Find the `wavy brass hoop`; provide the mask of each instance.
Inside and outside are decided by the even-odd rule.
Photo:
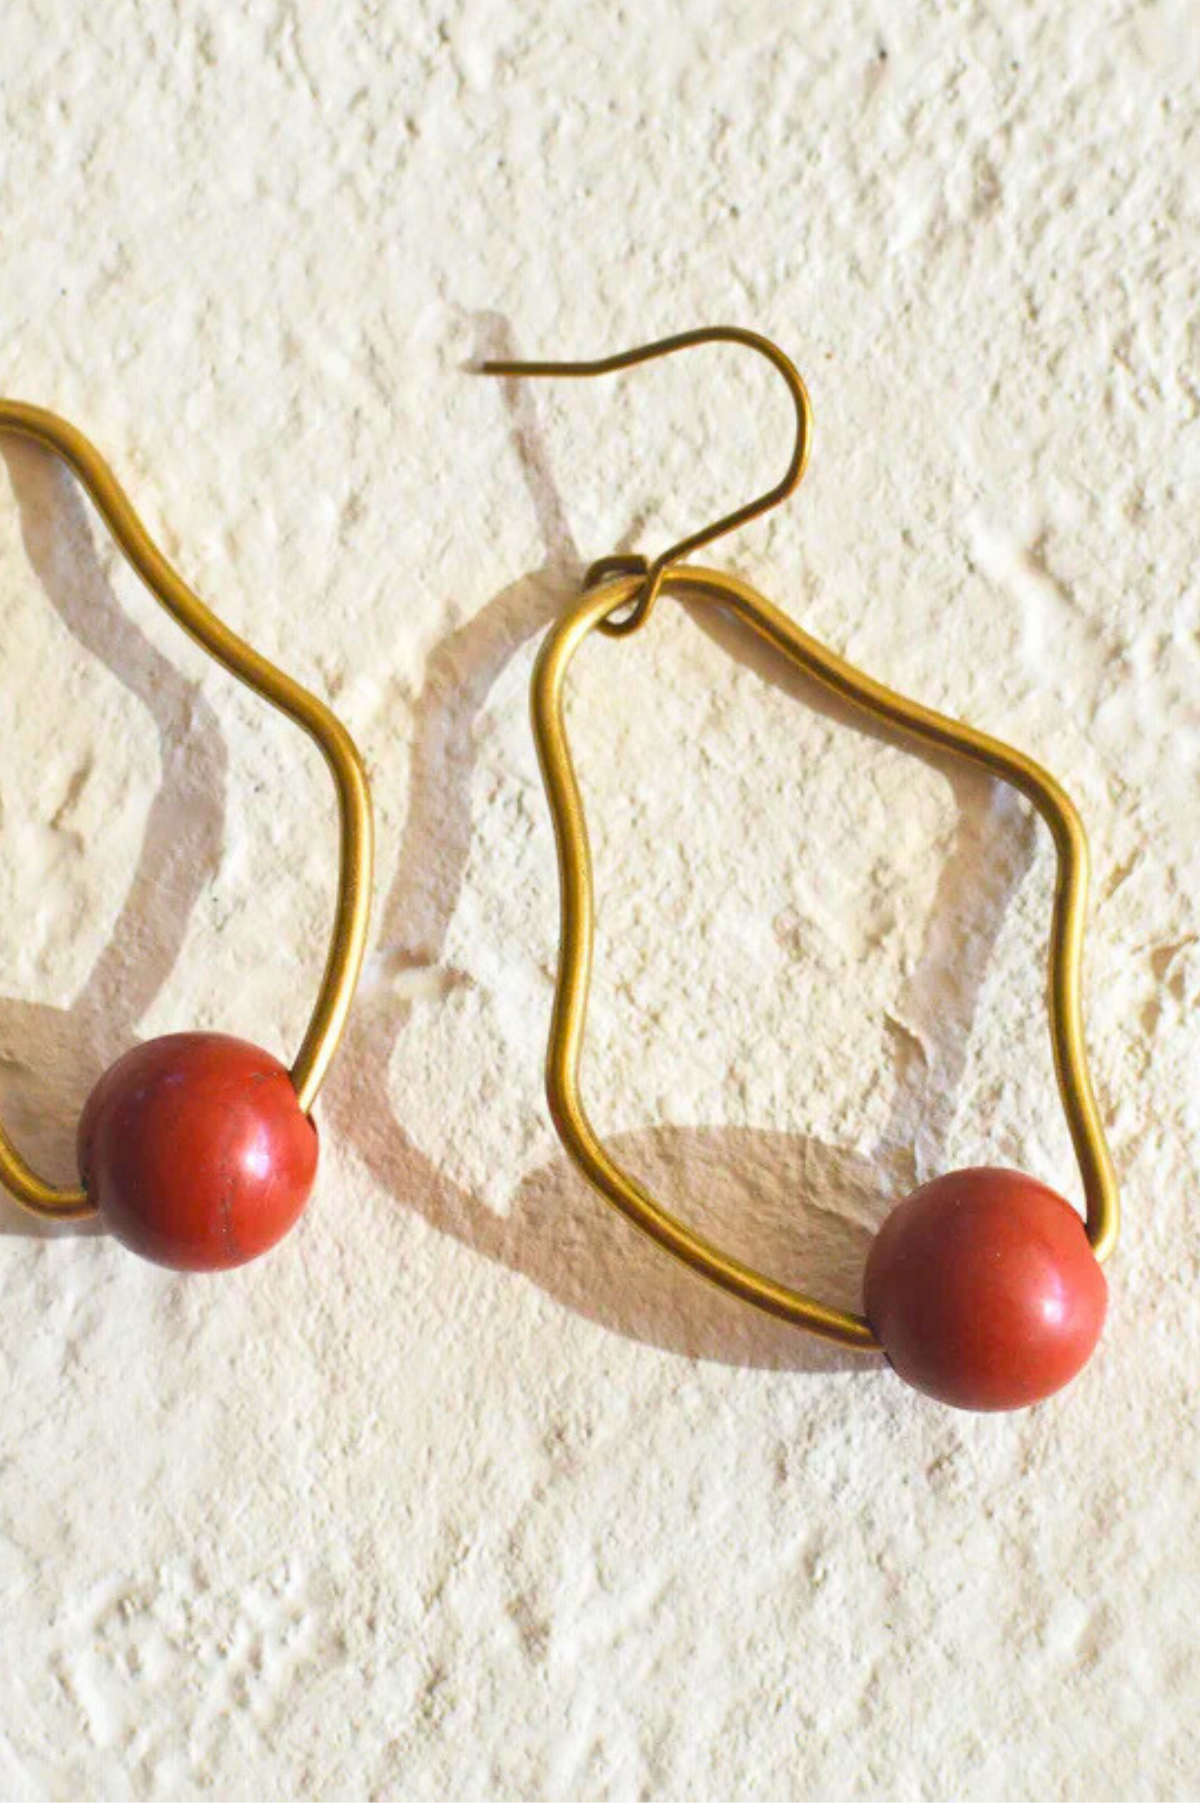
[[[546,1070],[547,1095],[555,1125],[568,1152],[600,1194],[669,1252],[716,1285],[771,1314],[857,1350],[877,1350],[878,1342],[864,1316],[825,1305],[739,1261],[677,1219],[610,1156],[588,1118],[579,1088],[593,952],[594,894],[588,829],[564,720],[564,686],[571,660],[588,635],[640,593],[645,578],[633,573],[588,591],[548,634],[538,659],[531,688],[533,727],[556,836],[560,882],[561,938]],[[729,609],[786,658],[865,714],[889,724],[905,737],[953,753],[1013,786],[1029,799],[1052,831],[1058,863],[1049,952],[1049,1009],[1055,1070],[1086,1197],[1086,1232],[1097,1260],[1107,1259],[1118,1234],[1118,1191],[1088,1067],[1082,1020],[1081,970],[1089,865],[1086,835],[1076,809],[1058,782],[1031,759],[997,739],[916,703],[877,682],[823,646],[747,584],[716,569],[664,571],[659,592],[687,595]]]
[[[339,819],[339,877],[333,927],[318,995],[291,1073],[301,1110],[310,1112],[342,1035],[362,963],[369,917],[373,852],[372,809],[365,770],[353,739],[329,708],[222,623],[181,578],[154,543],[111,469],[88,439],[72,425],[45,409],[12,400],[0,400],[0,431],[32,441],[62,460],[86,489],[124,557],[170,616],[215,660],[315,740],[334,779]],[[0,1125],[0,1181],[30,1212],[62,1220],[87,1216],[93,1212],[84,1189],[52,1186],[36,1176]]]

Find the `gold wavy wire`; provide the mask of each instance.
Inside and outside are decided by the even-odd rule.
[[[821,1303],[749,1267],[682,1223],[612,1159],[589,1121],[579,1088],[593,950],[594,900],[588,831],[564,719],[564,683],[571,660],[586,636],[644,591],[644,576],[634,573],[589,590],[547,636],[532,681],[533,726],[557,840],[561,903],[561,940],[546,1072],[548,1103],[565,1147],[601,1194],[668,1251],[717,1285],[758,1307],[826,1338],[866,1351],[878,1345],[865,1317]],[[887,689],[821,645],[747,584],[721,571],[690,567],[661,573],[660,592],[686,594],[729,609],[777,651],[858,709],[914,740],[952,753],[1000,778],[1026,795],[1050,828],[1057,852],[1058,869],[1049,948],[1049,1007],[1056,1076],[1083,1182],[1087,1235],[1099,1261],[1109,1256],[1119,1231],[1116,1182],[1088,1069],[1082,1022],[1081,965],[1088,882],[1088,850],[1084,829],[1072,802],[1054,778],[1020,751]]]
[[[50,411],[15,401],[0,401],[0,431],[28,439],[57,456],[83,484],[128,562],[164,608],[208,654],[314,739],[332,775],[337,798],[340,837],[339,878],[333,928],[318,996],[291,1074],[302,1110],[310,1111],[343,1031],[361,967],[369,917],[373,847],[372,811],[366,774],[352,738],[330,709],[221,622],[186,584],[155,545],[109,466],[82,433]],[[60,1219],[84,1216],[93,1212],[83,1189],[52,1186],[38,1177],[0,1126],[0,1181],[31,1212]]]

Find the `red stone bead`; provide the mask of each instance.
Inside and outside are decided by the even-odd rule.
[[[182,1270],[217,1270],[244,1263],[273,1246],[294,1223],[307,1201],[317,1165],[318,1141],[314,1125],[301,1111],[288,1071],[271,1055],[244,1041],[213,1033],[182,1033],[155,1039],[125,1054],[102,1077],[89,1098],[79,1125],[77,1148],[81,1182],[109,1230],[128,1247],[153,1261]]]
[[[965,1410],[1012,1410],[1039,1401],[1069,1382],[1087,1361],[1101,1333],[1107,1305],[1107,1284],[1087,1239],[1081,1219],[1062,1197],[1029,1176],[1003,1169],[975,1168],[949,1174],[920,1187],[893,1211],[874,1240],[866,1263],[865,1313],[891,1364],[906,1382],[942,1401]]]

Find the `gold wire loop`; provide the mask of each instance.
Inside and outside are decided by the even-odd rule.
[[[604,558],[587,572],[585,590],[596,585],[598,571],[608,575],[638,569],[645,571],[628,612],[601,620],[600,629],[610,636],[625,636],[639,629],[649,617],[669,569],[693,552],[780,504],[795,490],[805,472],[811,437],[811,407],[805,384],[793,363],[778,346],[761,334],[735,326],[712,326],[685,331],[608,357],[589,361],[487,360],[478,365],[478,373],[498,376],[591,378],[606,375],[700,344],[735,343],[757,351],[784,377],[796,413],[796,428],[792,454],[782,479],[768,491],[670,547],[651,562],[633,555]]]
[[[877,1350],[877,1340],[864,1316],[827,1306],[747,1266],[680,1222],[609,1155],[588,1117],[579,1089],[593,953],[594,893],[587,825],[565,725],[564,690],[568,668],[581,643],[611,612],[636,598],[641,578],[637,574],[615,579],[586,593],[546,636],[534,673],[531,702],[535,738],[556,836],[560,882],[561,938],[545,1079],[550,1110],[566,1150],[602,1195],[672,1254],[713,1283],[767,1312],[857,1350]],[[1088,1067],[1082,1021],[1081,968],[1088,881],[1088,842],[1075,807],[1056,780],[1020,751],[889,690],[826,648],[747,584],[716,569],[666,571],[662,588],[727,608],[786,658],[865,714],[889,724],[911,740],[947,751],[1009,783],[1029,799],[1049,826],[1056,847],[1058,871],[1049,947],[1049,1011],[1056,1076],[1081,1175],[1086,1202],[1086,1232],[1098,1261],[1113,1250],[1118,1232],[1118,1191]]]
[[[794,490],[805,469],[811,435],[811,411],[806,389],[791,361],[769,340],[741,328],[713,327],[690,331],[593,362],[491,360],[479,368],[492,375],[593,377],[614,372],[688,346],[716,342],[742,343],[766,356],[785,378],[796,410],[796,436],[787,472],[772,490],[670,548],[651,563],[636,553],[598,559],[586,573],[583,596],[547,635],[535,667],[531,698],[533,728],[556,837],[560,884],[561,931],[553,1013],[546,1063],[546,1090],[552,1116],[567,1151],[602,1195],[668,1251],[715,1284],[773,1315],[858,1350],[876,1350],[879,1343],[864,1316],[822,1304],[746,1265],[679,1221],[611,1158],[588,1118],[579,1087],[593,953],[594,899],[589,834],[565,725],[564,692],[568,666],[583,640],[594,630],[624,636],[644,624],[659,594],[670,589],[728,609],[794,664],[868,716],[886,722],[903,736],[956,755],[1009,783],[1028,798],[1049,826],[1057,853],[1057,879],[1050,934],[1048,1000],[1056,1077],[1083,1183],[1088,1238],[1098,1262],[1112,1253],[1120,1226],[1117,1185],[1091,1080],[1083,1035],[1081,975],[1089,864],[1086,834],[1073,804],[1055,779],[1022,753],[982,732],[918,704],[877,682],[823,646],[743,581],[716,570],[673,567],[688,554],[778,504]]]
[[[362,964],[369,918],[374,826],[365,768],[351,736],[328,707],[229,629],[192,591],[157,548],[109,466],[85,436],[67,422],[47,410],[16,401],[0,400],[0,431],[33,441],[65,463],[89,494],[120,550],[159,603],[209,655],[297,725],[318,745],[333,778],[339,813],[339,878],[333,926],[318,995],[291,1074],[302,1111],[310,1112],[343,1032]],[[78,1218],[94,1212],[83,1189],[54,1187],[37,1177],[0,1126],[0,1181],[31,1212],[60,1219]]]

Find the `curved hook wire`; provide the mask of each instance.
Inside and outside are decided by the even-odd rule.
[[[640,574],[644,577],[630,611],[618,620],[606,616],[600,628],[611,636],[628,635],[644,623],[657,600],[666,572],[681,559],[782,503],[798,487],[807,463],[811,437],[811,407],[804,381],[788,357],[770,340],[755,332],[735,326],[712,326],[685,331],[605,358],[587,361],[489,359],[475,366],[476,373],[512,377],[595,377],[610,374],[696,345],[721,342],[741,344],[762,354],[785,379],[796,413],[796,434],[792,454],[783,478],[770,490],[683,539],[649,562],[637,555],[624,555],[602,559],[588,571],[585,589],[616,575]]]
[[[60,458],[87,490],[113,538],[136,573],[167,612],[214,659],[302,729],[317,744],[333,777],[339,810],[340,864],[334,923],[321,984],[306,1033],[290,1073],[302,1111],[310,1111],[344,1029],[363,958],[369,917],[373,847],[373,825],[369,786],[360,755],[349,733],[329,708],[232,631],[191,590],[153,542],[115,475],[90,441],[72,425],[47,410],[17,401],[0,400],[0,432],[27,438]],[[0,1181],[31,1212],[60,1219],[78,1218],[93,1212],[83,1189],[56,1188],[37,1177],[0,1126]]]

